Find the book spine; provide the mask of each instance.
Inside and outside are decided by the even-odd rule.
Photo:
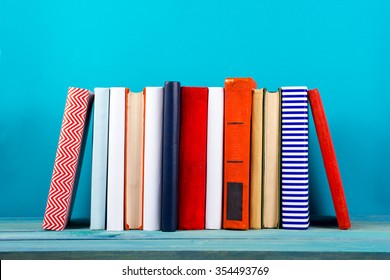
[[[315,125],[324,164],[327,176],[333,202],[337,218],[339,229],[347,229],[351,227],[346,200],[340,173],[332,140],[324,109],[318,89],[308,90],[308,95],[311,109]]]
[[[144,114],[143,109],[143,100],[144,102],[143,92],[136,93],[130,92],[126,95],[126,122],[125,151],[125,229],[142,229],[142,198],[143,152],[143,118]]]
[[[125,170],[124,168],[125,162],[125,97],[128,89],[124,88],[111,88],[110,91],[109,127],[109,142],[107,192],[107,220],[106,224],[107,230],[124,230],[124,184]]]
[[[261,229],[262,205],[262,172],[263,140],[263,106],[264,96],[263,89],[257,89],[253,91],[252,118],[251,145],[251,167],[250,190],[250,229]]]
[[[110,93],[109,88],[95,88],[94,92],[95,98],[94,113],[93,136],[92,165],[91,188],[91,215],[90,230],[101,230],[105,229],[106,215],[106,203],[107,181],[108,150],[109,99],[109,95]]]
[[[200,230],[205,228],[205,209],[206,187],[206,166],[207,154],[206,150],[207,138],[208,88],[182,87],[180,101],[181,101],[180,128],[179,163],[179,178],[178,193],[179,197],[178,204],[178,229],[183,230]]]
[[[82,143],[87,119],[87,115],[92,96],[91,91],[84,89],[69,87],[63,118],[54,166],[43,223],[43,229],[52,230],[63,230],[68,222],[72,199],[72,193],[77,180],[77,174],[80,160]]]
[[[177,217],[178,195],[178,173],[179,147],[180,113],[180,82],[166,82],[164,86],[163,107],[163,126],[162,171],[162,185],[161,218],[161,230],[169,232],[177,230]]]
[[[224,125],[224,178],[223,227],[227,229],[249,229],[249,187],[250,165],[250,139],[251,121],[252,99],[252,89],[256,88],[256,84],[252,78],[229,78],[225,80],[225,103],[224,112],[225,116]]]
[[[143,148],[143,92],[137,93],[130,92],[126,94],[126,117],[125,154],[125,229],[142,229],[142,196],[143,198],[142,188],[143,170],[142,172]]]
[[[281,107],[280,98],[280,92],[270,92],[266,90],[264,92],[264,129],[263,152],[263,189],[262,228],[278,228],[280,225],[280,210],[279,212],[280,204],[280,136],[281,132],[280,123],[280,111]]]
[[[162,172],[162,138],[163,116],[163,87],[146,87],[144,96],[145,102],[145,126],[144,149],[144,175],[143,188],[144,192],[143,205],[143,230],[161,230],[161,194]]]
[[[282,163],[282,228],[287,229],[307,229],[309,226],[309,181],[308,158],[308,116],[307,87],[282,87]]]
[[[205,229],[221,229],[222,225],[222,205],[223,182],[223,137],[224,115],[224,88],[220,87],[209,87],[208,104],[207,142],[207,167],[206,192]]]

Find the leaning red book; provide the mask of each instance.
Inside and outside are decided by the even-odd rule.
[[[68,94],[66,102],[57,150],[48,198],[43,224],[43,229],[52,230],[63,230],[67,223],[72,201],[72,193],[77,180],[77,172],[80,161],[85,129],[87,125],[87,117],[93,95],[89,90],[70,87],[68,90]]]
[[[339,227],[341,229],[347,229],[351,227],[346,200],[340,173],[332,140],[324,109],[318,89],[308,90],[308,96],[317,134],[318,139],[327,176],[333,202]]]

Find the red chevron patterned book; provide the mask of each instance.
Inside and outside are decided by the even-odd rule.
[[[71,206],[73,189],[77,180],[77,174],[78,164],[80,160],[83,140],[84,131],[87,123],[87,117],[93,95],[89,90],[70,87],[68,91],[58,146],[55,160],[54,167],[43,224],[43,229],[52,230],[63,230],[67,223]]]
[[[308,90],[308,95],[314,121],[325,168],[331,193],[339,228],[342,229],[347,229],[351,227],[346,200],[340,173],[332,140],[324,109],[318,89]]]
[[[179,159],[178,212],[178,230],[200,230],[205,228],[206,181],[206,166],[207,156],[206,152],[207,140],[208,87],[181,87],[181,101]]]

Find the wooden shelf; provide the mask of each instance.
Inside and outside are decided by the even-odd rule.
[[[368,216],[366,217],[352,217],[352,229],[341,231],[332,223],[328,223],[323,220],[317,223],[313,221],[309,230],[300,231],[279,229],[238,231],[228,230],[180,231],[168,233],[163,232],[131,231],[90,231],[87,224],[75,224],[61,232],[45,231],[41,228],[42,220],[35,218],[0,218],[0,259],[390,259],[390,216]]]

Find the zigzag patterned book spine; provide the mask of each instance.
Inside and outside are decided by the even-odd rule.
[[[76,175],[79,161],[81,154],[81,149],[86,122],[87,113],[92,94],[89,90],[71,87],[69,87],[62,124],[52,177],[45,214],[44,213],[43,229],[52,230],[63,230],[67,223],[71,206],[73,189],[76,181]]]
[[[287,229],[307,229],[309,226],[309,209],[308,204],[309,196],[308,149],[308,106],[307,87],[282,87],[282,201],[282,228]]]

